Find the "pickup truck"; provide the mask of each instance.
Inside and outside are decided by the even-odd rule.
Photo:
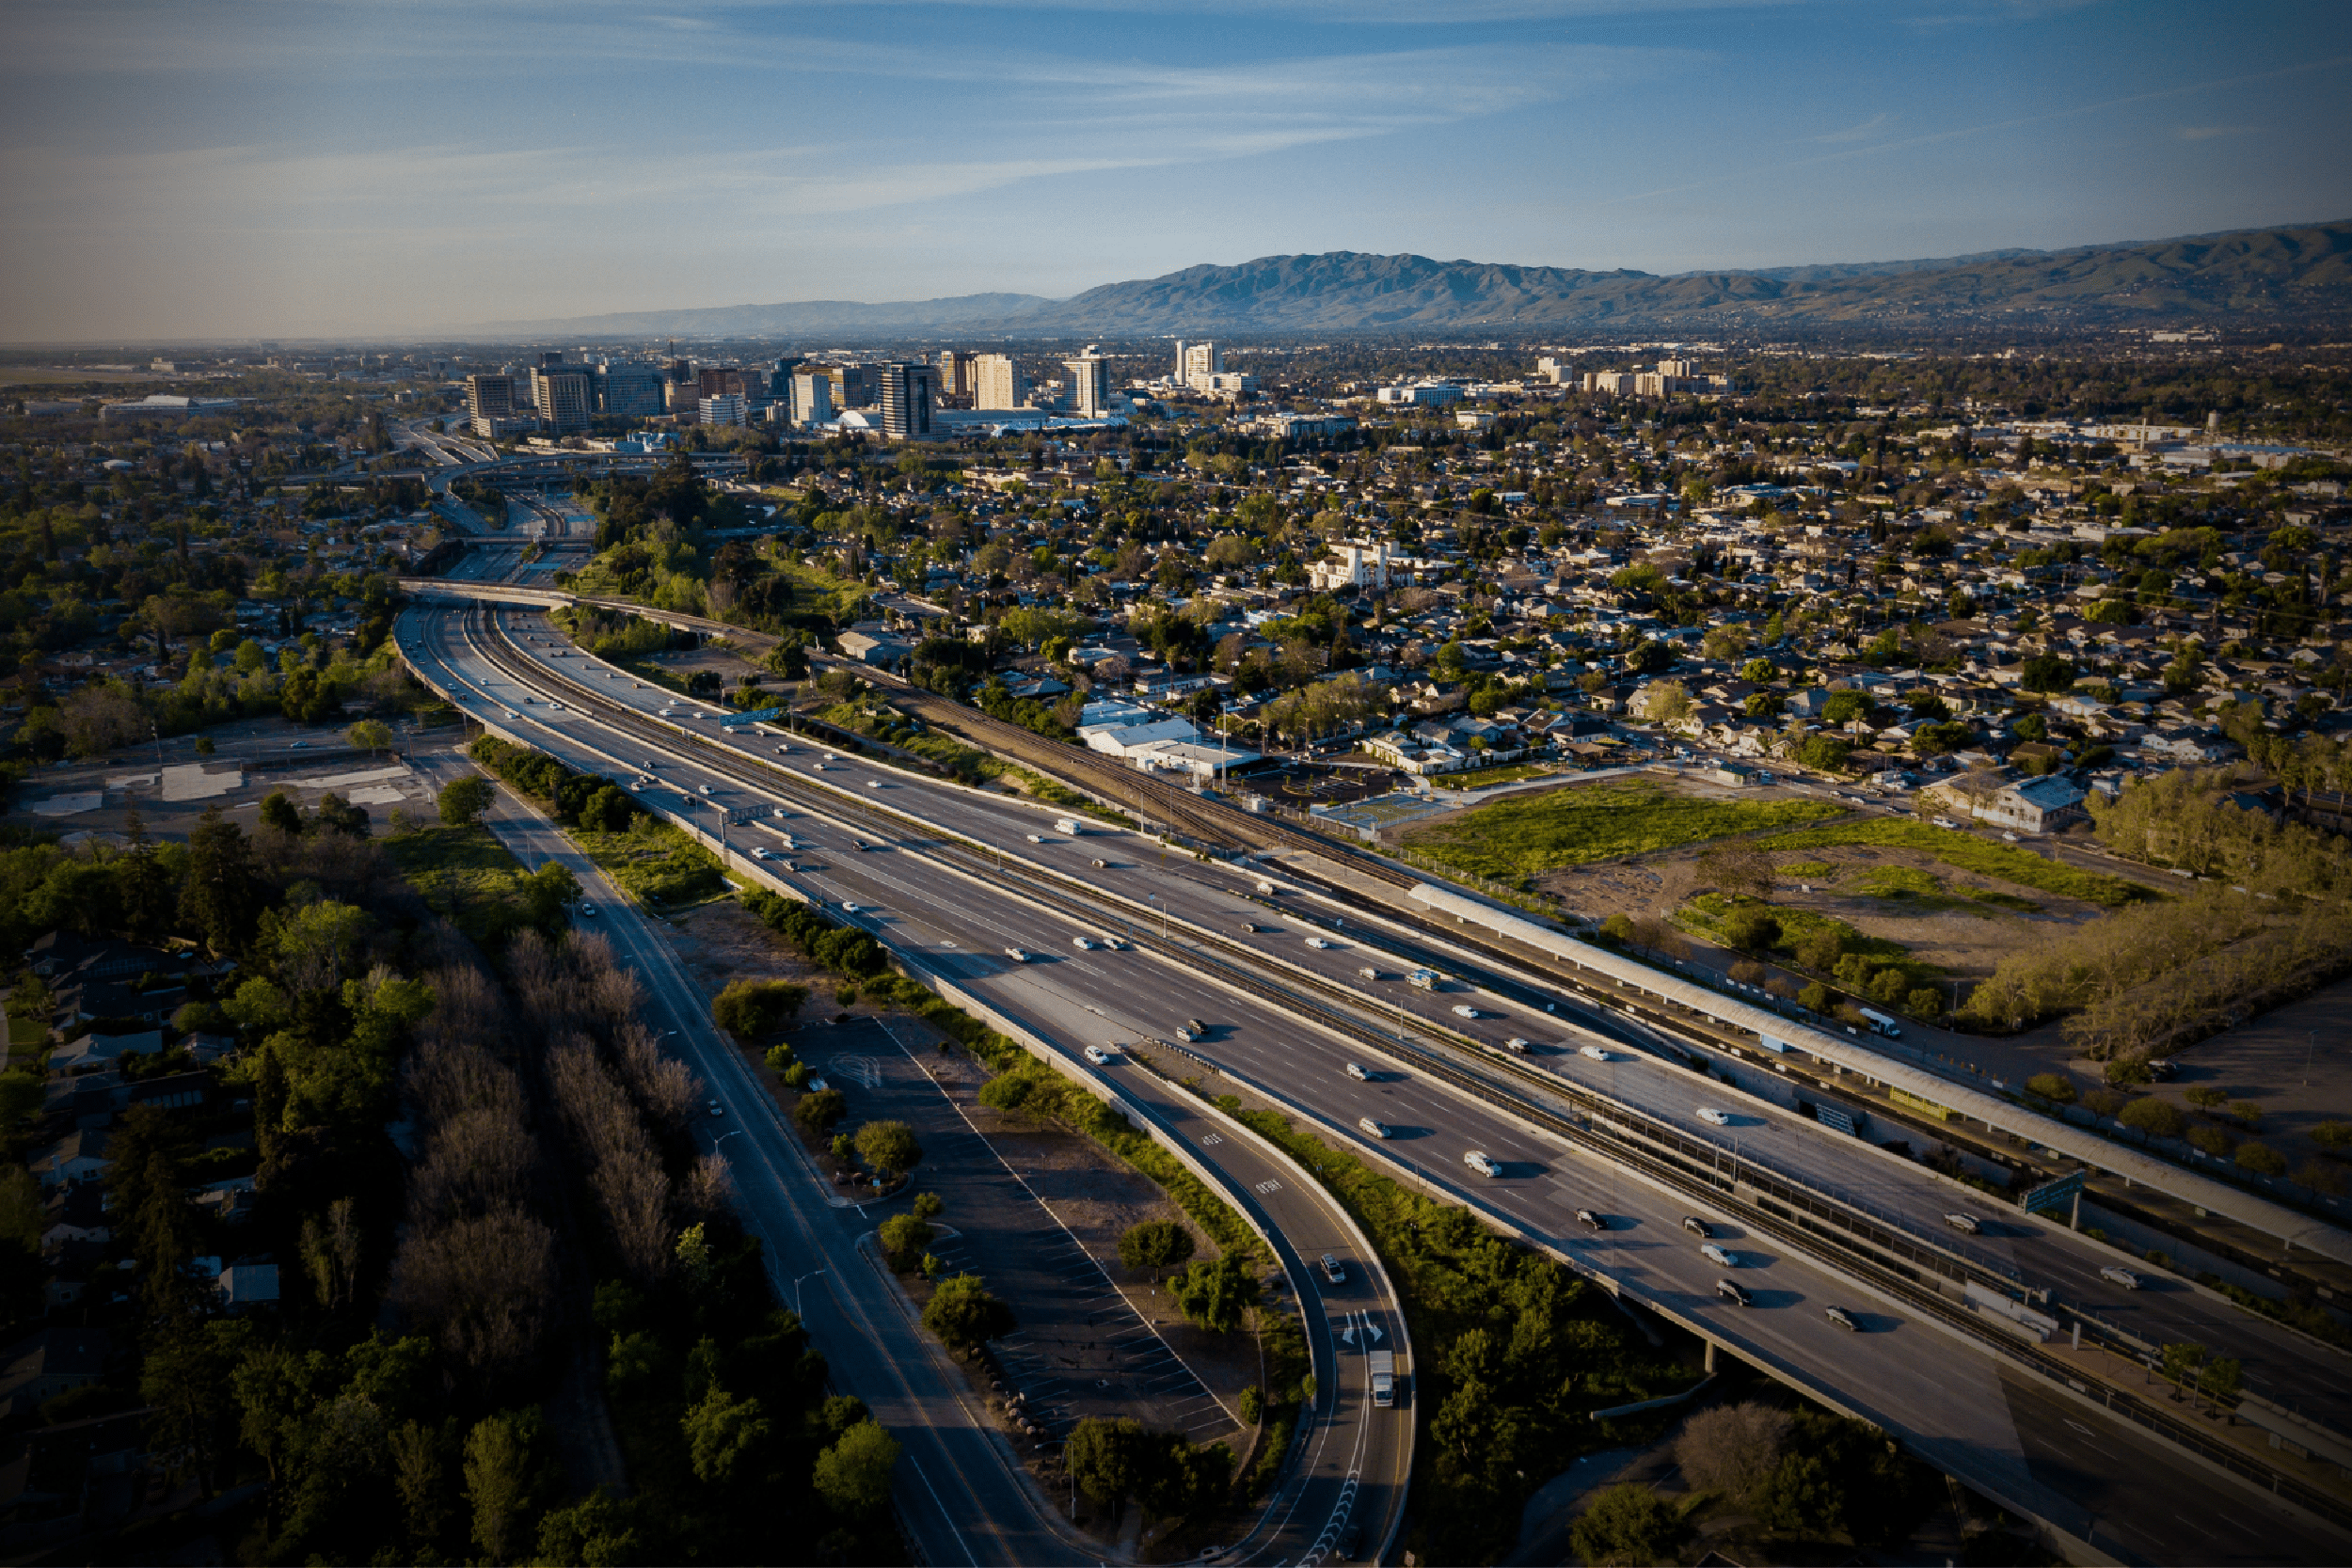
[[[1368,1356],[1374,1404],[1380,1408],[1392,1407],[1394,1401],[1394,1353],[1387,1350],[1373,1350]]]

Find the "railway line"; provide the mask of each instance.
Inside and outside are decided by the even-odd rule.
[[[1987,1323],[1947,1291],[1992,1277],[1947,1254],[1900,1234],[1750,1160],[1725,1170],[1721,1150],[1628,1106],[1518,1064],[1482,1046],[1425,1029],[1438,1043],[1425,1045],[1375,1027],[1355,1013],[1362,998],[1320,977],[1270,965],[1261,955],[1195,927],[1165,956],[1340,1037],[1400,1058],[1454,1089],[1682,1196],[1698,1198],[1837,1274],[1859,1279],[2008,1364],[2059,1386],[2082,1386],[2063,1362],[2023,1338]],[[565,697],[612,728],[691,755],[696,765],[730,780],[860,824],[913,853],[934,857],[1086,925],[1100,925],[1106,910],[1133,913],[1081,880],[1025,864],[1015,871],[991,850],[869,800],[823,787],[771,764],[637,713],[565,674]],[[2110,1412],[2344,1528],[2352,1528],[2352,1508],[2216,1442],[2156,1402],[2111,1388],[2102,1392]],[[1217,830],[1223,842],[1235,842],[1220,817],[1230,816],[1260,836],[1299,840],[1326,854],[1328,847],[1277,824],[1192,800],[1183,792],[1119,768],[1120,784],[1177,797],[1170,817]],[[484,657],[509,677],[541,690],[550,673],[501,644],[503,627],[483,646]],[[989,718],[986,724],[1037,739]]]

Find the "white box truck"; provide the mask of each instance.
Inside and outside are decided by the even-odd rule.
[[[1387,1350],[1375,1350],[1369,1353],[1370,1370],[1374,1402],[1376,1407],[1386,1408],[1392,1406],[1394,1400],[1394,1354]]]
[[[1080,835],[1080,826],[1074,818],[1066,816],[1057,820],[1055,824],[1056,831],[1073,837]]]
[[[1868,1008],[1861,1008],[1859,1013],[1874,1033],[1886,1037],[1900,1037],[1901,1030],[1894,1019],[1886,1015]]]

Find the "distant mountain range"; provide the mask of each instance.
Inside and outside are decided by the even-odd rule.
[[[1065,300],[1006,293],[889,304],[816,301],[485,325],[473,336],[588,338],[667,336],[808,339],[845,335],[917,335],[936,331],[1112,338],[1173,333],[1567,332],[1671,326],[1683,333],[1734,329],[1932,331],[2000,325],[2022,326],[2307,324],[2352,320],[2352,221],[2049,251],[2006,250],[1949,259],[1818,265],[1659,276],[1343,252],[1263,258],[1232,266],[1195,266],[1156,278],[1104,285]]]

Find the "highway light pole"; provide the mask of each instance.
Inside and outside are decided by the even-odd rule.
[[[801,1318],[804,1326],[806,1322],[803,1303],[801,1286],[805,1279],[818,1276],[826,1273],[824,1268],[795,1277],[792,1283],[795,1315]]]

